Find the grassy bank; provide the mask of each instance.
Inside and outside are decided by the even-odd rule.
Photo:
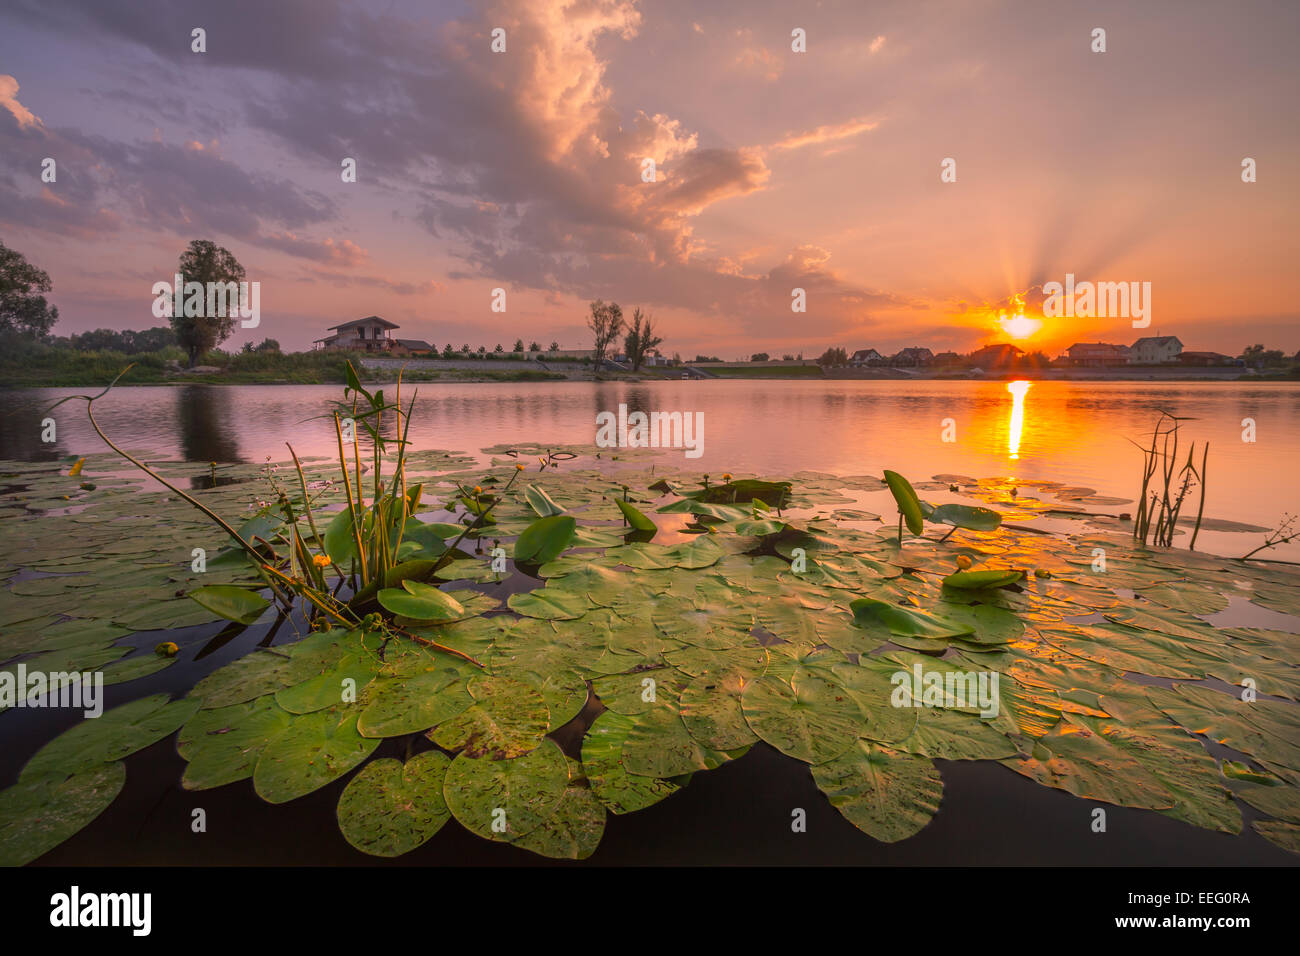
[[[347,357],[344,353],[306,352],[295,353],[211,351],[203,356],[196,371],[183,371],[185,355],[178,347],[134,354],[111,351],[83,351],[26,343],[0,355],[0,382],[9,387],[103,386],[129,365],[134,365],[120,383],[126,385],[203,383],[214,384],[342,384],[346,382]],[[563,374],[534,370],[451,369],[447,370],[408,370],[404,380],[420,382],[457,382],[480,381],[500,382],[566,380]]]

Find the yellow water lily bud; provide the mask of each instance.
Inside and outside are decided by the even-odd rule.
[[[956,561],[957,566],[962,569],[969,569],[972,565],[972,559],[967,555],[964,554],[957,556]]]
[[[155,653],[161,656],[172,657],[178,653],[178,645],[173,642],[164,642],[158,644],[155,649]]]

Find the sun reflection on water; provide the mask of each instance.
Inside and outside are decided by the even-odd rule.
[[[1020,444],[1024,418],[1024,400],[1026,392],[1031,387],[1031,382],[1024,380],[1018,380],[1007,383],[1007,391],[1013,395],[1013,405],[1009,425],[1008,451],[1010,460],[1018,460]]]

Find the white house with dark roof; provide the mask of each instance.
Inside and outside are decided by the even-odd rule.
[[[427,353],[433,351],[433,345],[422,340],[395,338],[390,334],[400,326],[377,316],[371,316],[330,327],[331,335],[315,340],[312,347],[317,350],[342,349],[353,351],[386,352],[405,354]]]
[[[1141,365],[1171,364],[1177,362],[1184,346],[1176,336],[1153,336],[1140,338],[1131,346],[1128,358],[1128,364]]]

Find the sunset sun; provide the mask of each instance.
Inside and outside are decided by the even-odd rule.
[[[1010,317],[1004,314],[999,317],[998,322],[1001,329],[1012,338],[1018,340],[1028,338],[1042,327],[1042,321],[1019,314]]]

